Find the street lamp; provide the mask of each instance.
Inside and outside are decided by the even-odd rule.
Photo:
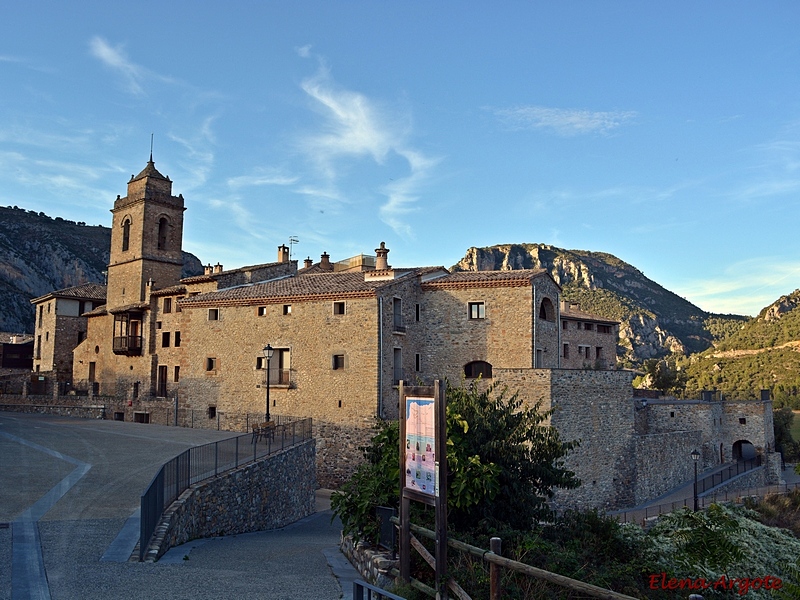
[[[274,350],[269,343],[263,348],[263,352],[266,362],[266,412],[265,417],[267,422],[270,422],[270,362],[274,352]]]
[[[700,457],[700,454],[696,448],[691,453],[691,457],[694,462],[694,510],[696,513],[699,509],[698,504],[698,461]]]

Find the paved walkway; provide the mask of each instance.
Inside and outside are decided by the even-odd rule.
[[[356,573],[338,550],[341,527],[329,511],[329,491],[318,492],[318,513],[280,530],[196,541],[171,550],[157,563],[117,562],[113,557],[124,555],[129,544],[125,530],[138,505],[140,495],[162,463],[191,446],[229,437],[231,433],[104,421],[92,421],[49,416],[0,412],[0,600],[45,599],[114,599],[167,598],[200,600],[222,598],[259,598],[311,600],[349,598]]]

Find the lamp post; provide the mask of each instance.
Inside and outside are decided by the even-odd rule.
[[[263,348],[263,352],[266,362],[265,364],[266,368],[266,410],[265,417],[267,422],[270,422],[270,362],[274,352],[274,350],[269,343]]]
[[[700,457],[700,454],[696,448],[691,453],[691,457],[694,463],[694,510],[696,513],[699,509],[698,502],[698,461]]]

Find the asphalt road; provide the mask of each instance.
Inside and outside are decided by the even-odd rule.
[[[140,495],[162,464],[187,448],[232,436],[227,432],[0,412],[0,600],[37,598],[63,600],[166,598],[202,600],[215,598],[332,599],[349,596],[355,572],[338,551],[340,524],[332,521],[324,493],[318,494],[318,513],[280,530],[196,541],[174,549],[157,563],[100,561],[138,507]],[[40,546],[38,574],[36,553]]]

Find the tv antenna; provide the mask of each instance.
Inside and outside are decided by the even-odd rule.
[[[290,250],[289,259],[291,260],[292,255],[293,245],[299,243],[299,239],[295,236],[290,236],[289,239],[290,246]]]

